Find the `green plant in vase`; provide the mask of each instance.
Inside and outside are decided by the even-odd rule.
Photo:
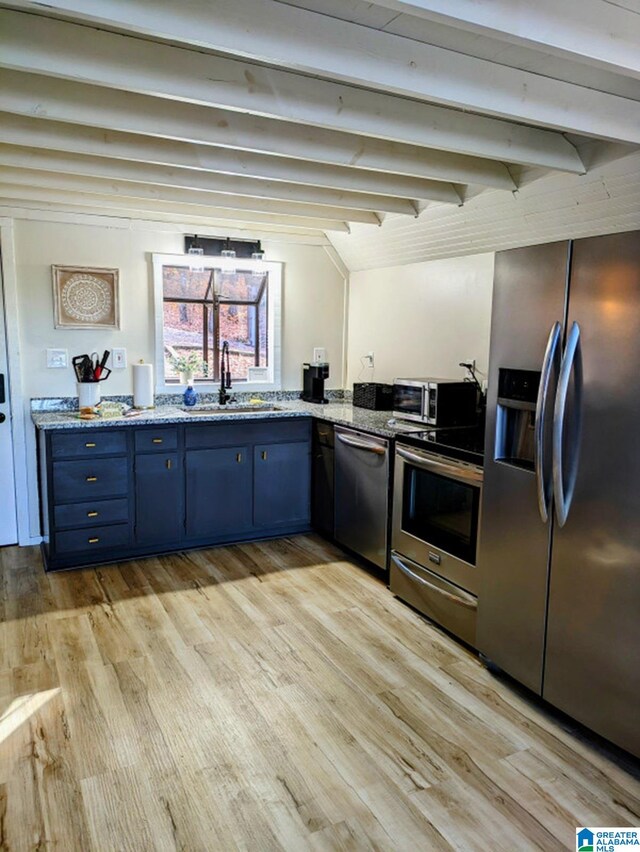
[[[186,355],[170,355],[169,362],[172,368],[178,373],[181,384],[189,385],[193,383],[194,374],[200,372],[207,375],[207,366],[196,352]]]

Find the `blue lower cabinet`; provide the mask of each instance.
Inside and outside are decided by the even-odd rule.
[[[252,484],[250,447],[244,446],[202,450],[186,450],[186,530],[188,539],[217,539],[244,533],[251,528],[252,520]]]
[[[145,455],[135,455],[135,539],[138,544],[153,544],[167,542],[176,542],[184,538],[184,491],[183,468],[181,455],[177,453],[157,453]]]
[[[80,428],[61,435],[40,435],[41,491],[44,524],[43,549],[48,570],[95,564],[198,546],[301,532],[310,527],[311,467],[311,420],[277,420],[195,425],[131,426],[96,431]]]
[[[254,485],[253,518],[256,527],[278,527],[288,525],[295,526],[310,523],[310,472],[311,450],[309,441],[287,443],[255,445],[254,450]]]

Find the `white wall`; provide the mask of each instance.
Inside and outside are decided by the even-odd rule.
[[[481,374],[486,374],[488,361],[494,254],[488,253],[457,258],[446,259],[351,273],[348,324],[348,386],[358,380],[367,381],[372,379],[372,370],[362,368],[361,357],[373,350],[375,356],[374,380],[388,382],[397,377],[434,376],[444,378],[461,378],[465,373],[458,365],[460,361],[475,358]]]
[[[182,253],[183,235],[175,232],[132,230],[73,224],[18,220],[15,224],[16,259],[20,317],[20,346],[24,367],[24,396],[71,396],[76,392],[73,370],[46,369],[46,348],[67,348],[70,356],[83,352],[126,347],[129,366],[141,359],[154,361],[153,283],[150,257],[152,253]],[[301,388],[302,362],[310,360],[314,346],[325,346],[331,366],[331,377],[327,386],[337,388],[343,385],[343,279],[322,247],[263,242],[268,260],[284,262],[283,291],[282,387],[291,390]],[[121,331],[60,330],[54,328],[51,264],[118,267],[120,271]],[[128,394],[132,392],[130,367],[123,371],[115,371],[103,387],[103,394]]]

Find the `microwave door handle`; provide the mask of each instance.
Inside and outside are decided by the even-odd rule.
[[[580,330],[578,323],[574,322],[569,333],[560,372],[554,410],[553,435],[553,482],[556,517],[560,528],[565,525],[573,499],[579,464],[582,414],[583,381]],[[574,445],[570,449],[570,459],[566,471],[563,444],[566,410],[569,385],[572,373],[574,377],[575,396],[574,417]]]
[[[343,443],[349,446],[376,454],[380,455],[384,455],[387,451],[386,447],[376,444],[369,443],[352,438],[343,434],[337,434],[337,438]]]
[[[555,322],[551,329],[548,340],[543,361],[536,405],[534,433],[534,450],[536,482],[538,506],[541,519],[543,523],[547,523],[549,516],[549,489],[545,481],[544,458],[544,434],[551,375],[554,364],[559,361],[561,330],[560,322]]]
[[[410,579],[424,586],[457,604],[472,609],[477,609],[477,600],[473,597],[462,592],[459,594],[454,594],[428,581],[411,570],[396,554],[392,553],[391,558],[394,563],[402,573]]]
[[[434,473],[447,476],[453,479],[458,480],[463,482],[481,484],[483,479],[483,473],[472,469],[468,470],[464,468],[444,463],[434,459],[430,459],[399,446],[397,446],[396,451],[399,456],[405,460],[416,466]]]

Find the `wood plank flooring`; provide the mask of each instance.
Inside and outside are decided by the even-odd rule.
[[[117,850],[520,850],[573,849],[576,825],[640,825],[640,772],[637,763],[573,726],[510,684],[487,673],[474,656],[393,597],[383,584],[318,537],[301,537],[186,553],[90,570],[45,575],[37,549],[0,550],[0,849]]]

